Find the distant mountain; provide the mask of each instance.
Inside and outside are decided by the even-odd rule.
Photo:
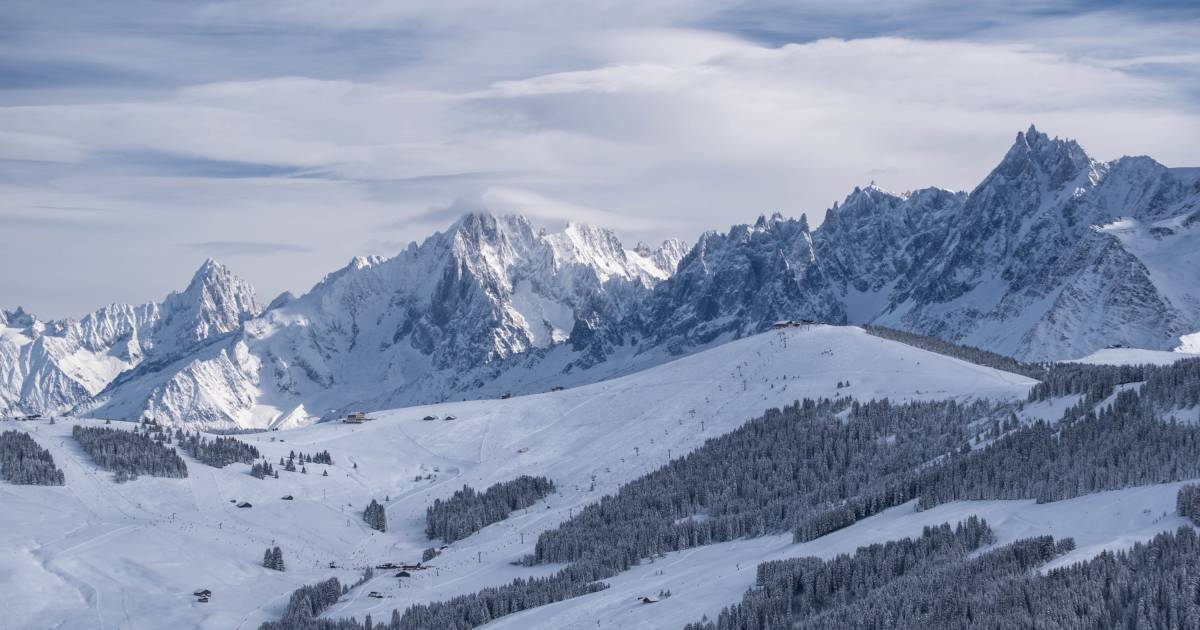
[[[1146,157],[1124,158],[1104,164],[1090,159],[1075,141],[1051,138],[1032,127],[1018,137],[999,165],[969,194],[930,189],[895,195],[873,186],[854,190],[843,203],[830,209],[822,226],[810,232],[806,219],[761,218],[754,226],[736,226],[726,235],[707,233],[681,264],[675,276],[657,287],[639,323],[644,333],[682,353],[726,335],[737,336],[761,330],[777,319],[808,318],[840,323],[873,323],[928,334],[1029,360],[1081,357],[1112,344],[1158,349],[1174,349],[1183,334],[1200,329],[1200,182],[1192,170],[1171,170]]]
[[[223,266],[209,259],[198,269],[185,291],[170,294],[161,302],[138,305],[111,304],[77,320],[41,321],[19,308],[14,312],[0,311],[0,410],[36,412],[63,412],[88,403],[120,374],[139,366],[167,363],[189,355],[207,344],[237,330],[260,311],[253,289]]]
[[[172,362],[140,366],[124,374],[96,396],[88,410],[99,416],[136,417],[143,415],[215,425],[259,426],[309,422],[315,417],[330,417],[353,405],[439,401],[454,391],[476,387],[508,361],[566,341],[587,322],[622,321],[662,279],[671,275],[685,247],[672,240],[655,249],[628,250],[607,230],[572,223],[559,233],[536,230],[524,217],[468,214],[449,228],[391,258],[355,258],[347,267],[330,274],[302,297],[280,296],[261,316],[246,322],[236,334]]]
[[[77,321],[42,322],[21,310],[0,312],[0,410],[85,413],[116,418],[146,417],[225,428],[302,424],[360,408],[374,409],[582,384],[620,375],[762,330],[781,319],[808,319],[834,323],[877,324],[935,336],[1028,360],[1079,358],[1112,344],[1153,349],[1195,348],[1200,312],[1200,169],[1170,169],[1144,156],[1097,163],[1074,141],[1049,137],[1032,127],[1020,134],[996,168],[970,193],[929,188],[896,195],[873,186],[855,189],[812,230],[806,218],[762,217],[755,224],[704,234],[689,251],[679,240],[628,249],[608,230],[573,223],[557,233],[536,229],[523,217],[471,214],[392,258],[356,258],[298,298],[285,293],[260,310],[251,289],[222,266],[208,260],[185,290],[152,305],[110,305]]]

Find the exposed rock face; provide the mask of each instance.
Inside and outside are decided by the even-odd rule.
[[[681,264],[675,276],[657,288],[642,324],[644,332],[682,352],[728,332],[735,336],[764,329],[777,319],[813,318],[831,322],[874,323],[930,334],[1031,360],[1079,357],[1113,343],[1166,350],[1178,344],[1178,336],[1200,328],[1200,254],[1189,253],[1200,243],[1195,217],[1200,191],[1191,171],[1175,172],[1145,157],[1125,158],[1106,164],[1092,161],[1074,141],[1053,139],[1031,127],[1021,134],[996,169],[968,195],[929,188],[897,196],[873,186],[856,190],[828,212],[824,224],[810,233],[805,220],[761,219],[755,226],[737,226],[727,235],[707,234]]]

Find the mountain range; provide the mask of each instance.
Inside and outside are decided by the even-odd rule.
[[[782,318],[879,325],[926,334],[1032,361],[1078,358],[1112,345],[1173,350],[1200,323],[1200,169],[1172,169],[1143,156],[1098,163],[1073,140],[1052,138],[1030,126],[974,191],[956,192],[930,188],[895,195],[873,185],[856,189],[828,211],[820,227],[776,214],[722,233],[707,232],[690,248],[678,240],[627,249],[610,230],[575,224],[555,233],[539,229],[522,217],[473,213],[391,258],[359,257],[297,298],[286,293],[262,308],[251,287],[218,262],[205,261],[186,289],[153,304],[105,306],[79,320],[42,321],[21,309],[0,312],[0,413],[70,413],[125,419],[145,417],[218,429],[294,426],[334,417],[347,411],[530,392],[603,380],[763,330]]]

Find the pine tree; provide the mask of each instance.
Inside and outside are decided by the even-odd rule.
[[[266,568],[278,571],[285,571],[285,566],[280,546],[276,546],[266,550],[264,554],[263,565]]]

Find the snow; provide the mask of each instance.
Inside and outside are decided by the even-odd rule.
[[[1196,322],[1200,315],[1200,292],[1196,282],[1196,270],[1200,268],[1200,227],[1186,227],[1183,215],[1155,222],[1148,222],[1125,218],[1098,228],[1117,237],[1125,248],[1137,258],[1147,269],[1157,289],[1178,309],[1188,316],[1188,321]],[[1153,232],[1157,228],[1160,234]]]
[[[1180,344],[1175,351],[1187,354],[1189,353],[1197,355],[1200,355],[1200,332],[1197,332],[1185,335],[1180,337]]]
[[[15,627],[250,628],[279,615],[289,592],[298,586],[334,575],[353,583],[361,566],[387,561],[415,561],[431,542],[423,534],[425,506],[467,484],[479,488],[523,474],[548,475],[561,490],[544,502],[453,545],[433,563],[437,568],[400,581],[385,572],[338,604],[329,614],[386,617],[391,609],[475,591],[516,577],[548,574],[559,567],[515,567],[509,563],[531,551],[537,535],[622,484],[734,428],[765,409],[806,397],[848,393],[864,399],[885,396],[895,399],[983,396],[1023,399],[1034,381],[871,336],[854,327],[813,326],[752,336],[628,376],[581,387],[505,400],[468,401],[384,411],[362,426],[333,423],[241,436],[275,462],[290,451],[330,451],[335,466],[308,465],[308,474],[281,472],[280,480],[251,478],[244,464],[215,469],[190,461],[188,480],[144,478],[119,486],[93,465],[68,436],[75,420],[46,423],[3,423],[2,427],[29,431],[65,471],[68,485],[60,488],[0,485],[0,530],[7,533],[0,552],[0,604]],[[390,530],[384,534],[368,530],[359,515],[366,502],[385,499]],[[289,571],[280,574],[259,567],[264,548],[281,546]],[[190,594],[200,587],[214,591],[212,602],[199,605]],[[456,416],[454,421],[421,422],[425,415]],[[252,509],[237,509],[230,500],[252,502]],[[364,597],[371,590],[384,593],[384,600]],[[852,382],[849,389],[836,390],[838,380]],[[347,569],[327,569],[330,560]]]
[[[1200,355],[1186,352],[1154,350],[1135,348],[1110,348],[1097,351],[1085,357],[1068,362],[1102,365],[1137,365],[1141,364],[1162,365],[1169,365],[1183,359],[1194,358]]]
[[[1064,414],[1067,409],[1077,404],[1083,399],[1083,395],[1071,395],[1025,404],[1018,414],[1019,419],[1026,424],[1031,424],[1039,420],[1052,424],[1062,419]]]

